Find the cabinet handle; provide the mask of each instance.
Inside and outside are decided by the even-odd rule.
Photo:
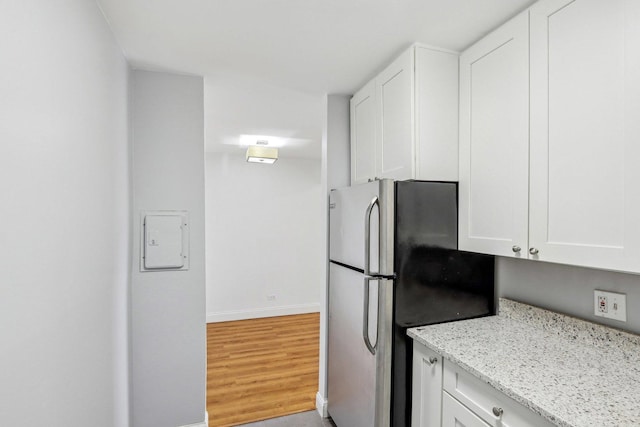
[[[539,253],[538,249],[537,249],[533,247],[532,246],[529,250],[529,253],[532,255],[537,255]]]
[[[498,407],[493,407],[492,411],[495,417],[501,417],[503,414],[503,409]]]
[[[430,357],[430,358],[425,360],[425,361],[427,364],[427,365],[431,366],[437,363],[438,360],[437,357]]]
[[[521,247],[520,247],[516,245],[515,244],[512,248],[512,251],[515,253],[519,253],[521,251]]]

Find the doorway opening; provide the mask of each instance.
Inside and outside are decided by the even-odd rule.
[[[233,426],[315,409],[315,396],[318,389],[319,313],[304,314],[215,323],[207,324],[207,407],[211,427]]]

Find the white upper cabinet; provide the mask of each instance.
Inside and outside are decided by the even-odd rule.
[[[528,168],[529,80],[528,15],[526,11],[487,36],[460,55],[460,126],[459,249],[492,254],[526,257],[528,228]]]
[[[378,144],[377,169],[379,177],[402,180],[413,176],[413,150],[414,144],[413,125],[413,117],[414,55],[412,48],[403,54],[384,70],[375,80],[376,93],[379,115],[376,122],[377,126]]]
[[[376,157],[375,136],[376,132],[375,111],[375,89],[374,82],[370,82],[351,98],[350,107],[351,139],[351,184],[367,182],[368,179],[375,175],[376,167]]]
[[[519,256],[545,261],[630,272],[640,272],[640,102],[640,0],[541,0],[528,9],[530,50],[525,45],[517,50],[530,55],[529,79],[522,79],[521,64],[505,51],[522,36],[515,33],[513,20],[461,55],[461,171],[460,249],[514,256],[509,245],[522,247]],[[528,118],[525,107],[522,93],[530,93]],[[526,28],[525,19],[519,18],[519,28]],[[513,35],[497,40],[502,31]],[[490,61],[504,51],[503,60]],[[522,172],[528,170],[528,185],[523,184],[526,178]]]
[[[539,2],[531,8],[531,171],[530,198],[530,246],[538,250],[538,259],[617,270],[640,271],[640,0],[554,0]]]
[[[458,57],[457,53],[416,45],[406,51],[356,94],[351,101],[351,183],[356,184],[377,178],[389,178],[399,180],[413,179],[454,181],[458,180],[457,139]]]
[[[457,53],[440,51],[421,46],[416,46],[415,51],[415,173],[416,179],[438,181],[458,181],[458,65],[459,57]]]

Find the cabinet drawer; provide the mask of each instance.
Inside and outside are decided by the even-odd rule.
[[[463,405],[453,398],[447,392],[443,392],[442,427],[487,427],[490,426]]]
[[[443,389],[493,427],[549,427],[554,426],[537,414],[467,372],[448,360],[444,360]],[[501,415],[494,415],[494,409],[501,411]]]

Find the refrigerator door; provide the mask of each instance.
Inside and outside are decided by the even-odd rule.
[[[370,255],[369,259],[370,273],[391,276],[393,272],[393,248],[394,182],[390,180],[380,180],[365,184],[333,190],[330,195],[330,260],[345,265],[364,271],[366,266],[365,257],[365,246],[368,237],[370,244]],[[370,226],[365,232],[366,224]]]
[[[361,273],[330,262],[329,299],[328,382],[328,411],[338,427],[374,427],[376,378],[376,357],[369,352],[363,340],[364,277]],[[368,332],[371,342],[376,343],[377,339],[376,330],[377,314],[369,308],[369,328]],[[378,304],[372,297],[371,286],[369,307],[374,307]]]
[[[393,282],[391,280],[366,278],[362,273],[330,262],[329,307],[328,375],[328,411],[337,427],[389,427],[391,378],[391,347]],[[363,338],[365,333],[375,350],[375,355],[368,349]],[[364,303],[368,280],[368,305]],[[365,328],[367,316],[369,321]]]

